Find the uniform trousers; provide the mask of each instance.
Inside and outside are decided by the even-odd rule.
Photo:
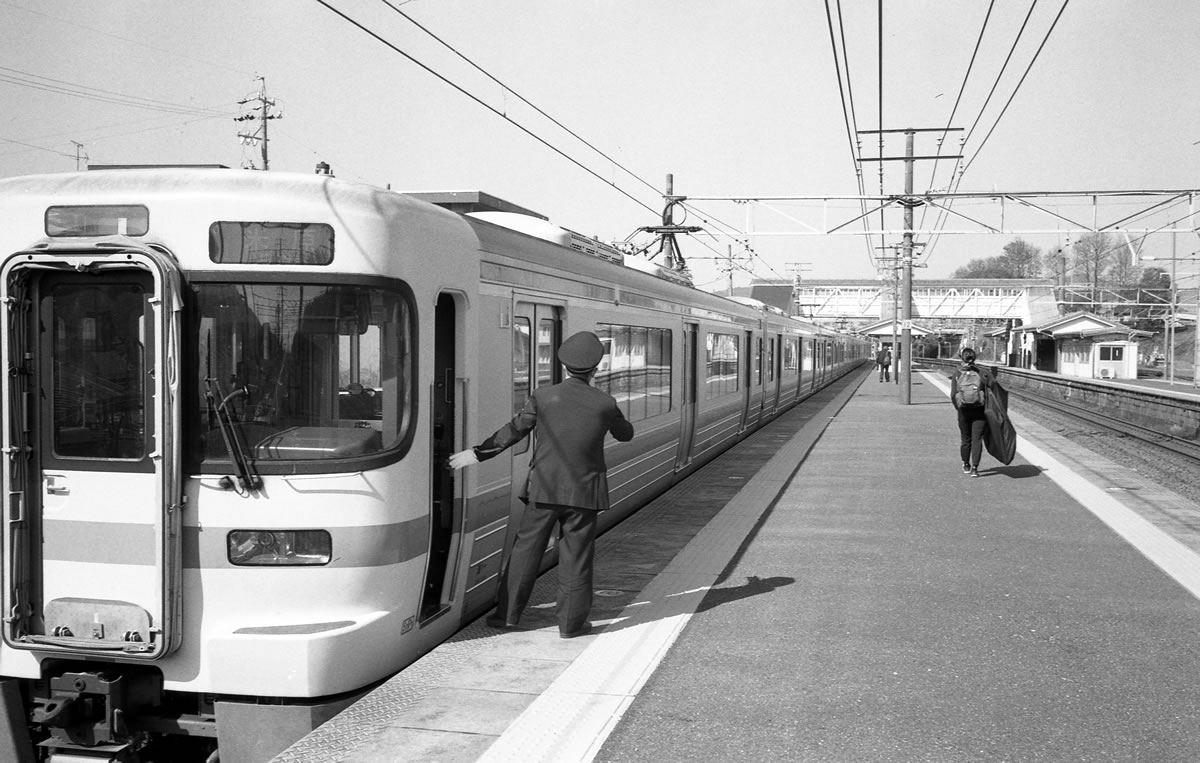
[[[502,569],[497,600],[495,617],[510,625],[518,624],[538,576],[541,562],[553,531],[559,527],[557,572],[558,576],[557,615],[560,634],[576,633],[586,623],[592,603],[594,548],[598,511],[582,508],[530,502],[523,512],[512,551]]]

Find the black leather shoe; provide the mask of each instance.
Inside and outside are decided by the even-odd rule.
[[[567,633],[560,632],[560,638],[565,639],[575,638],[589,634],[592,630],[593,626],[591,622],[585,622],[580,628],[574,631]]]

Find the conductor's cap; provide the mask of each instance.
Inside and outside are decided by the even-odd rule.
[[[570,371],[589,371],[598,366],[605,353],[604,347],[595,333],[584,331],[573,335],[563,342],[558,351],[558,358]]]

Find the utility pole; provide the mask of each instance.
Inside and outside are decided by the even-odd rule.
[[[261,140],[261,153],[264,171],[269,170],[269,159],[268,146],[269,142],[268,127],[270,120],[283,118],[282,111],[272,114],[270,109],[276,105],[275,101],[266,97],[265,78],[260,76],[255,78],[262,83],[259,92],[240,101],[238,105],[244,105],[256,102],[257,114],[253,110],[234,119],[235,122],[253,121],[257,120],[261,121],[260,126],[252,133],[239,132],[238,136],[242,144],[252,146],[257,145]]]
[[[84,152],[82,152],[83,144],[72,140],[71,143],[75,146],[76,152],[75,150],[76,171],[81,170],[81,161],[87,162],[90,157]]]
[[[912,304],[913,230],[913,211],[915,207],[923,205],[926,201],[913,196],[913,166],[916,159],[956,159],[962,156],[914,156],[914,138],[916,132],[942,132],[961,131],[961,128],[906,128],[898,130],[858,131],[867,134],[877,133],[881,135],[885,133],[904,133],[906,137],[906,148],[904,157],[885,157],[881,155],[876,159],[860,157],[860,161],[885,161],[902,159],[905,163],[905,186],[904,195],[895,200],[904,207],[904,230],[901,257],[901,288],[897,298],[900,304],[901,335],[899,353],[893,352],[893,359],[897,361],[896,376],[901,389],[901,402],[905,405],[911,404]]]

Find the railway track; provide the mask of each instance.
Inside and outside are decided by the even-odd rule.
[[[1192,459],[1200,466],[1200,444],[1193,440],[1162,431],[1160,427],[1143,426],[1106,414],[1100,409],[1090,409],[1031,393],[1027,390],[1009,390],[1011,406],[1013,399],[1027,403],[1087,422],[1123,436],[1135,439],[1139,442],[1181,457]]]

